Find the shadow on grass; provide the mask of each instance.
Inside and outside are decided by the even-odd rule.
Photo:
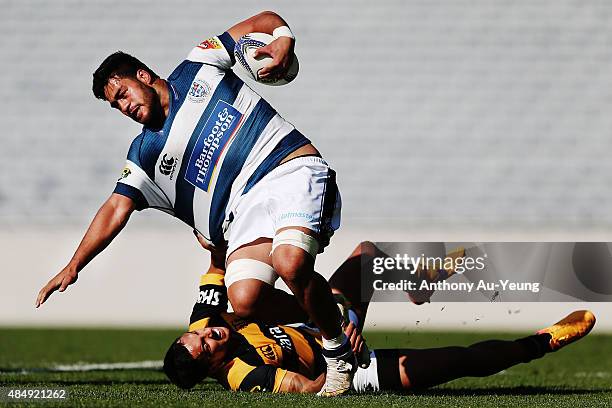
[[[401,393],[403,392],[394,393],[398,395],[428,397],[463,397],[486,396],[492,395],[497,396],[525,396],[548,395],[580,395],[612,393],[612,388],[577,388],[557,387],[551,386],[547,387],[525,386],[518,387],[495,387],[460,389],[431,389]],[[148,379],[144,380],[124,379],[102,379],[98,380],[76,379],[59,379],[55,380],[23,379],[24,380],[10,381],[18,384],[67,386],[88,385],[96,386],[131,385],[150,385],[171,386],[167,379]],[[212,387],[221,389],[219,385],[213,381],[205,381],[195,391],[206,389]],[[386,392],[386,394],[395,394],[392,392]]]
[[[493,387],[481,388],[459,389],[434,389],[415,391],[406,394],[408,395],[429,396],[443,397],[445,396],[452,397],[470,396],[503,395],[507,396],[518,395],[543,395],[547,394],[558,395],[592,394],[605,393],[612,393],[612,388],[577,388],[557,387],[551,386],[547,387],[527,386],[521,386],[517,387]]]

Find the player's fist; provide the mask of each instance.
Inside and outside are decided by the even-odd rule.
[[[280,78],[284,77],[292,63],[294,44],[295,40],[288,37],[279,37],[266,46],[257,49],[254,54],[255,58],[266,56],[272,57],[272,63],[261,69],[258,73],[259,78]]]
[[[57,290],[63,292],[67,287],[75,282],[78,278],[78,273],[75,268],[70,265],[68,265],[54,277],[39,291],[35,304],[37,308],[44,303],[51,294]]]

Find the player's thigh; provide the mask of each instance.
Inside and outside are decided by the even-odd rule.
[[[278,186],[277,190],[283,193],[269,200],[269,211],[274,223],[275,232],[272,247],[272,260],[276,271],[284,280],[294,282],[303,278],[308,280],[308,275],[313,273],[315,257],[328,245],[331,236],[340,224],[341,201],[335,178],[335,173],[320,157],[305,157],[295,159],[282,166],[294,167],[291,172],[284,176],[283,184]]]
[[[301,231],[316,236],[318,247],[317,253],[322,252],[334,231],[339,227],[341,202],[335,180],[335,172],[329,168],[323,160],[317,157],[301,157],[289,161],[277,167],[256,184],[253,188],[244,193],[229,212],[227,225],[224,235],[228,242],[228,253],[231,258],[246,257],[242,254],[232,256],[233,253],[261,238],[276,239],[278,234],[291,229]]]
[[[272,247],[272,238],[260,237],[253,241],[243,245],[229,254],[226,264],[229,266],[233,261],[240,259],[251,259],[266,263],[267,265],[272,265],[272,259],[271,255]]]
[[[314,255],[323,252],[335,230],[339,229],[341,216],[341,200],[336,181],[336,173],[319,157],[304,157],[290,161],[282,166],[294,167],[291,172],[284,176],[283,183],[278,185],[276,189],[278,193],[269,200],[269,212],[274,223],[275,239],[286,230],[299,230],[316,238],[318,243],[318,248]]]
[[[225,283],[228,289],[228,298],[234,311],[241,315],[249,315],[253,312],[262,296],[265,296],[267,290],[272,290],[278,277],[272,266],[270,254],[272,243],[270,238],[260,238],[252,242],[244,245],[233,252],[228,256],[225,278]]]
[[[286,281],[294,281],[299,278],[305,273],[311,273],[314,269],[314,261],[317,254],[319,246],[318,234],[308,228],[299,226],[288,226],[277,231],[273,240],[272,247],[272,264],[278,275]]]

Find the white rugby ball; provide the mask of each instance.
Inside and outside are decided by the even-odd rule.
[[[257,49],[267,45],[272,42],[275,38],[271,35],[264,33],[249,33],[240,38],[236,43],[234,50],[235,59],[248,75],[258,82],[273,86],[284,85],[292,81],[297,76],[299,69],[299,63],[296,55],[294,54],[292,63],[284,77],[280,78],[259,78],[258,74],[260,70],[272,62],[272,58],[268,56],[262,56],[255,59],[254,54]]]

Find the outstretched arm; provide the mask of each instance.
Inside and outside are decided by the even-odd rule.
[[[101,206],[93,220],[69,263],[39,291],[36,301],[35,306],[38,307],[43,304],[50,295],[58,289],[61,293],[71,284],[77,280],[79,272],[98,254],[105,249],[123,228],[126,224],[131,214],[135,209],[135,204],[133,200],[125,196],[119,194],[113,193],[109,199]]]
[[[266,46],[258,49],[253,56],[257,57],[266,55],[273,58],[273,62],[259,71],[259,78],[276,77],[280,77],[285,74],[292,62],[295,39],[281,32],[281,35],[275,35],[276,39]],[[274,35],[274,30],[280,27],[287,27],[288,25],[279,15],[271,11],[264,11],[239,23],[228,29],[228,32],[235,41],[241,37],[249,33],[258,32]]]
[[[279,392],[284,393],[317,393],[323,387],[325,380],[325,373],[320,374],[315,380],[311,380],[300,374],[294,372],[288,371],[283,380],[280,387]]]

